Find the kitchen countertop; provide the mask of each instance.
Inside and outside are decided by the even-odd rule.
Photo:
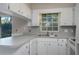
[[[21,36],[12,36],[12,37],[2,38],[0,39],[0,46],[8,46],[13,48],[15,48],[20,46],[23,45],[24,43],[30,42],[30,40],[34,39],[34,38],[53,38],[53,37],[48,37],[48,36],[37,36],[37,35],[21,35]],[[64,39],[64,38],[57,38],[57,37],[54,37],[54,38],[57,38],[57,39]],[[66,39],[66,38],[65,38]],[[69,39],[69,38],[68,39]],[[71,39],[71,38],[70,39]]]
[[[5,46],[13,48],[17,48],[24,44],[25,43],[26,43],[35,38],[34,36],[28,36],[24,35],[22,36],[16,36],[12,37],[2,38],[0,40],[0,46]]]

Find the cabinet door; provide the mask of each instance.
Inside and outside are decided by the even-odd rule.
[[[37,40],[34,40],[30,41],[30,55],[36,55],[37,53]]]
[[[32,26],[39,26],[39,22],[41,21],[39,20],[41,17],[39,17],[40,15],[39,15],[38,10],[32,10]],[[39,15],[39,16],[38,15]]]
[[[59,47],[58,52],[58,54],[61,55],[66,55],[67,53],[67,49],[66,44],[59,44],[58,49]]]
[[[29,55],[30,53],[30,51],[29,44],[26,44],[24,45],[20,48],[13,54],[17,55]]]
[[[9,9],[13,12],[20,14],[21,10],[20,9],[20,3],[10,3],[9,5]]]
[[[58,52],[57,39],[48,38],[44,38],[44,39],[38,41],[38,54],[41,55],[57,55],[58,53]]]
[[[58,46],[58,54],[61,55],[66,55],[67,53],[67,45],[66,47],[67,42],[66,39],[59,39]]]
[[[8,3],[0,3],[0,9],[1,7],[0,11],[1,9],[4,10],[8,10]]]
[[[48,53],[47,51],[48,55],[57,55],[58,53],[58,49],[57,42],[55,41],[50,41],[48,44]]]
[[[73,25],[73,8],[63,8],[63,10],[61,14],[61,20],[59,21],[61,21],[60,25]]]
[[[38,55],[47,55],[47,42],[45,41],[40,41],[39,40],[37,49]]]
[[[25,4],[25,12],[24,12],[27,18],[31,19],[31,11],[30,4]]]
[[[31,12],[30,5],[28,4],[21,3],[20,6],[21,14],[26,17],[30,19],[31,19]]]

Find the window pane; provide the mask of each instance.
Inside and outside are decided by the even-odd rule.
[[[52,27],[53,25],[53,23],[52,22],[48,22],[48,27]]]
[[[46,18],[44,17],[42,17],[42,22],[46,22]]]
[[[58,27],[53,27],[53,31],[58,31]]]
[[[58,13],[49,13],[45,14],[42,14],[42,22],[40,23],[43,31],[47,31],[45,30],[50,31],[58,31]]]
[[[58,22],[58,18],[53,18],[53,22]]]
[[[52,20],[52,17],[48,17],[47,20],[48,22],[52,22],[53,18]]]
[[[5,16],[7,17],[3,16],[5,17],[1,17],[1,22],[2,24],[9,23],[10,23],[11,19],[11,17]]]
[[[42,17],[46,17],[46,14],[42,14]]]
[[[53,26],[58,26],[58,23],[53,23]]]
[[[46,31],[46,27],[42,27],[42,31]]]
[[[48,26],[46,24],[48,23],[42,23],[42,26],[44,27]]]
[[[53,13],[52,16],[53,18],[57,18],[58,17],[58,13]]]
[[[48,31],[52,31],[52,27],[48,27],[47,29]]]

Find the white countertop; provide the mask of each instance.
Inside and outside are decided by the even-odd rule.
[[[1,38],[0,41],[0,46],[9,46],[13,48],[19,47],[19,46],[23,45],[23,44],[28,42],[35,37],[31,36],[19,36],[17,37],[13,37]]]

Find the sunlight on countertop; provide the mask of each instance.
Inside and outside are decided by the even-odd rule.
[[[8,37],[4,38],[1,38],[0,41],[0,45],[12,45],[13,41],[12,42],[12,37]]]

